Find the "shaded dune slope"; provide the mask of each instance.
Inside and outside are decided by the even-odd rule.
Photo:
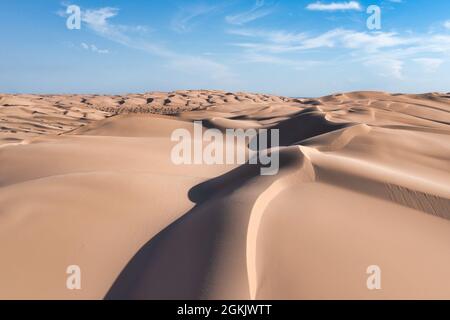
[[[216,91],[181,91],[127,96],[1,96],[2,121],[0,151],[0,250],[2,254],[0,298],[137,299],[335,299],[450,298],[450,281],[446,275],[450,262],[450,142],[450,96],[446,94],[401,95],[376,92],[361,92],[338,94],[317,99],[300,99]],[[174,129],[183,128],[192,133],[194,120],[202,120],[205,127],[223,130],[230,128],[271,128],[280,130],[280,173],[274,176],[261,176],[259,165],[174,165],[169,156],[174,143],[169,138]],[[83,290],[70,292],[64,286],[65,267],[71,264],[79,264],[83,271]],[[366,268],[378,264],[383,272],[383,290],[369,291],[366,286]]]

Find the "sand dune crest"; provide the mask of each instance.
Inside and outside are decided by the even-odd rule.
[[[343,299],[450,298],[450,281],[447,276],[450,259],[450,143],[450,95],[443,93],[417,94],[392,94],[380,92],[356,92],[336,94],[320,98],[290,98],[261,94],[198,90],[194,91],[156,92],[118,96],[86,95],[0,95],[0,251],[2,255],[0,270],[0,298],[79,299]],[[274,176],[261,176],[259,165],[175,165],[170,157],[174,143],[171,139],[172,131],[182,128],[193,133],[193,121],[203,121],[204,129],[279,129],[280,135],[280,160],[280,172]],[[79,264],[83,273],[83,290],[71,291],[65,287],[65,267]],[[383,291],[369,291],[366,286],[366,268],[374,263],[383,269]]]

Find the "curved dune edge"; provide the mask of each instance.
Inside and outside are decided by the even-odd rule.
[[[275,180],[257,199],[251,211],[248,225],[247,238],[247,264],[249,285],[250,297],[253,300],[257,299],[258,281],[257,254],[256,250],[258,239],[258,230],[266,208],[282,191],[297,182],[313,182],[315,178],[314,175],[314,170],[311,165],[311,161],[308,157],[301,153],[300,148],[298,148],[298,157],[302,158],[303,165],[299,168],[288,168],[289,173],[284,173],[283,177]]]
[[[179,91],[122,96],[71,95],[65,96],[0,95],[0,250],[2,257],[0,268],[0,298],[46,299],[339,299],[450,298],[450,283],[446,276],[450,260],[450,172],[450,94],[395,95],[378,92],[353,92],[312,99],[217,91]],[[172,148],[171,133],[179,127],[193,133],[192,122],[202,120],[205,128],[228,129],[268,128],[280,130],[280,173],[275,176],[260,176],[259,166],[250,165],[174,165],[169,157]],[[383,271],[383,291],[368,291],[365,286],[367,265],[379,264]],[[83,273],[83,289],[78,291],[67,290],[65,268],[72,264],[80,265]]]

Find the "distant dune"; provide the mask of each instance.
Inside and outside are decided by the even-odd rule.
[[[376,92],[352,92],[312,99],[288,98],[268,95],[214,91],[179,91],[170,93],[152,93],[121,96],[79,95],[0,95],[0,299],[389,299],[450,299],[450,94],[436,93],[411,95]],[[202,120],[208,128],[275,128],[280,130],[280,172],[273,176],[262,176],[255,165],[175,165],[171,160],[171,133],[181,127],[193,133],[193,120]],[[82,290],[66,289],[66,267],[79,264],[82,272]],[[382,290],[368,290],[366,269],[373,264],[382,269]]]

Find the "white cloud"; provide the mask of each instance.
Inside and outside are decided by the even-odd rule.
[[[308,4],[306,8],[307,10],[316,11],[335,11],[342,10],[340,11],[351,10],[356,10],[361,12],[362,8],[358,1],[340,2],[323,3],[319,1],[317,2]]]
[[[131,25],[120,25],[111,23],[110,20],[119,14],[119,8],[105,7],[103,8],[82,10],[81,13],[82,27],[86,26],[86,27],[94,32],[98,35],[109,40],[131,48],[143,50],[159,56],[170,56],[172,52],[157,44],[135,37],[135,34],[145,33],[149,30],[147,26]],[[65,12],[63,16],[68,16]]]
[[[234,77],[227,66],[209,59],[201,57],[187,56],[180,56],[177,58],[169,61],[169,66],[178,72],[182,72],[188,74],[197,76],[198,75],[207,75],[210,79],[214,80],[218,80],[231,81]]]
[[[231,30],[227,31],[246,40],[231,44],[242,48],[244,58],[251,56],[254,61],[264,61],[282,64],[293,66],[292,59],[286,59],[286,55],[303,54],[314,49],[315,54],[336,53],[341,54],[333,59],[336,64],[345,63],[360,64],[371,69],[375,73],[382,76],[394,77],[398,79],[404,78],[405,61],[413,61],[421,65],[429,72],[436,71],[450,54],[450,35],[442,34],[415,34],[411,33],[403,34],[392,32],[363,32],[340,28],[329,30],[323,33],[316,35],[269,30],[259,30],[243,29]],[[422,58],[427,55],[432,55],[433,58]]]
[[[342,35],[342,42],[346,48],[355,49],[363,49],[371,52],[376,51],[382,48],[396,47],[416,43],[418,42],[418,39],[401,37],[397,33],[389,32],[373,32],[369,33],[365,32],[360,32],[348,31]]]
[[[450,29],[450,20],[448,20],[443,23],[445,24],[443,24],[446,29]]]
[[[81,47],[86,50],[91,51],[95,53],[104,54],[108,54],[109,52],[109,50],[105,49],[100,49],[96,46],[92,44],[90,45],[87,44],[83,42],[82,44],[81,42]]]
[[[250,53],[243,56],[240,62],[251,63],[262,63],[266,64],[287,66],[293,69],[298,70],[304,70],[308,68],[323,64],[323,62],[314,60],[296,59],[281,58],[271,55],[254,53]]]
[[[110,7],[105,7],[99,9],[93,10],[89,9],[82,12],[82,21],[86,23],[93,28],[97,30],[103,30],[109,26],[107,20],[114,17],[118,15],[119,9]]]
[[[146,39],[136,35],[134,31],[141,31],[143,27],[137,26],[130,26],[118,25],[110,22],[110,20],[118,15],[119,11],[117,8],[105,7],[106,8],[82,10],[82,23],[98,35],[104,38],[129,48],[143,51],[166,60],[169,66],[177,69],[177,71],[192,70],[196,65],[199,74],[203,75],[205,79],[211,79],[215,80],[222,76],[226,80],[233,76],[226,65],[204,58],[200,58],[176,52],[154,41]],[[81,47],[86,47],[94,52],[101,53],[102,50],[94,46],[86,44]]]
[[[196,6],[193,6],[181,8],[172,20],[171,25],[173,30],[181,33],[190,31],[192,27],[194,20],[202,16],[212,13],[217,10],[218,7],[216,6],[194,5]]]
[[[418,63],[424,67],[425,71],[431,73],[437,71],[444,61],[443,59],[433,58],[417,58],[412,60]]]
[[[231,30],[230,33],[244,37],[255,38],[260,42],[252,43],[236,43],[235,45],[248,48],[252,47],[256,50],[275,52],[291,52],[322,48],[326,48],[341,47],[349,49],[360,49],[369,52],[374,52],[383,48],[394,47],[411,44],[420,41],[417,39],[400,37],[397,33],[379,32],[359,32],[346,29],[337,28],[328,31],[316,36],[309,36],[305,33],[289,33],[282,31],[244,30]]]
[[[262,30],[242,29],[232,29],[227,31],[230,34],[246,37],[262,38],[267,40],[269,42],[281,44],[293,44],[298,43],[307,38],[307,35],[304,33],[296,33],[281,31],[266,31]]]
[[[105,49],[100,49],[95,46],[96,45],[91,45],[91,50],[94,52],[102,54],[108,54],[109,52],[109,50]]]
[[[271,5],[266,5],[264,0],[257,0],[253,8],[247,11],[233,15],[226,16],[225,20],[230,24],[237,25],[243,25],[250,22],[264,17],[272,13],[273,9]]]
[[[377,74],[384,77],[389,77],[387,78],[393,77],[397,79],[403,79],[404,77],[402,73],[404,64],[404,62],[400,60],[392,58],[376,57],[376,56],[365,60],[364,65],[368,67],[373,67],[373,71]]]

